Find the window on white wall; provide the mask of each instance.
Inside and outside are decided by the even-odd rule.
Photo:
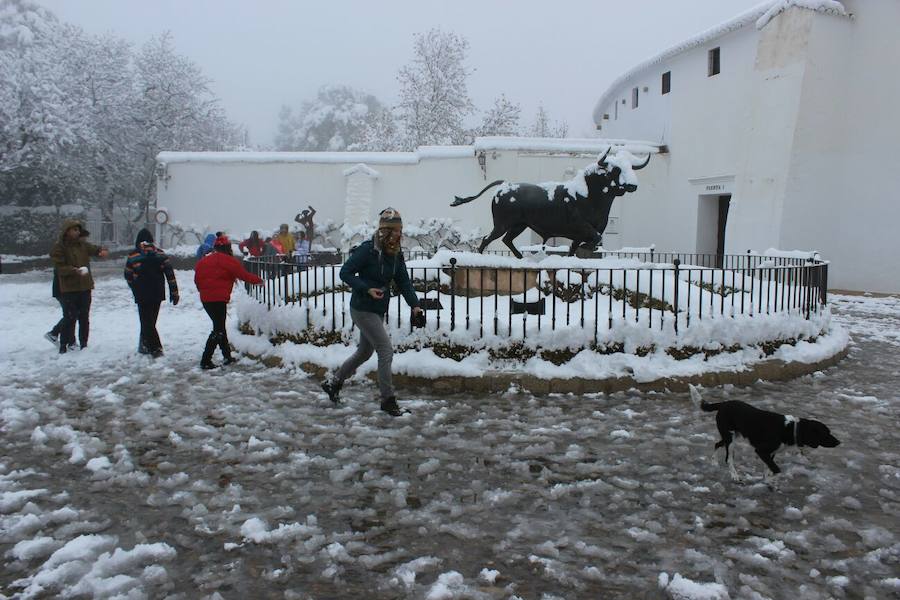
[[[661,93],[664,95],[669,93],[671,89],[671,73],[672,72],[668,71],[662,74],[661,85]]]
[[[720,73],[720,47],[712,48],[708,53],[708,76],[710,77],[716,75]]]
[[[631,105],[632,109],[637,108],[639,104],[639,88],[635,87],[632,89],[631,100]]]

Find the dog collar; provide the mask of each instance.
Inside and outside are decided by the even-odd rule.
[[[785,415],[785,425],[793,423],[794,440],[794,444],[798,447],[800,447],[799,438],[799,420],[794,417],[790,415]]]

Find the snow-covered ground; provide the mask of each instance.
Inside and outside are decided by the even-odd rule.
[[[363,382],[347,386],[343,405],[333,409],[314,381],[298,370],[270,369],[246,359],[227,369],[204,373],[196,367],[209,326],[188,272],[178,271],[182,304],[162,307],[159,327],[167,355],[156,361],[136,354],[137,314],[117,266],[108,268],[95,289],[89,349],[60,356],[41,336],[59,316],[47,272],[0,276],[0,432],[0,595],[7,597],[489,598],[886,598],[900,595],[900,437],[897,427],[900,398],[900,300],[833,296],[834,319],[854,337],[849,357],[832,369],[788,383],[702,390],[706,400],[740,399],[797,416],[813,416],[827,423],[843,444],[837,448],[780,453],[776,460],[784,471],[774,490],[761,482],[762,463],[747,451],[737,455],[745,483],[735,485],[712,452],[717,436],[711,415],[698,412],[686,394],[639,394],[535,397],[519,390],[489,397],[436,395],[426,390],[399,390],[412,414],[394,420],[377,410],[375,386]]]

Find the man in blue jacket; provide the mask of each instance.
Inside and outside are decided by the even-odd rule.
[[[322,386],[332,402],[337,402],[343,382],[355,372],[357,368],[375,352],[379,358],[377,371],[382,410],[393,416],[399,416],[407,412],[398,406],[392,383],[391,369],[393,350],[389,336],[384,326],[384,316],[388,310],[390,295],[390,283],[394,283],[415,314],[422,312],[417,295],[411,284],[400,245],[402,233],[402,222],[399,212],[392,208],[386,208],[379,215],[379,223],[373,239],[363,242],[351,254],[340,270],[340,278],[351,287],[350,314],[353,322],[360,332],[360,339],[356,350]]]

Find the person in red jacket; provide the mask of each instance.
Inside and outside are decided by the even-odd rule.
[[[263,279],[245,270],[238,259],[234,257],[230,240],[224,234],[217,237],[214,243],[213,251],[205,256],[196,264],[194,280],[200,294],[201,301],[212,322],[213,329],[207,340],[200,366],[204,369],[214,369],[216,365],[211,360],[216,347],[220,347],[226,365],[234,362],[226,332],[227,307],[235,281],[239,279],[251,284],[263,284]]]
[[[262,255],[265,245],[263,241],[259,236],[258,231],[254,230],[250,233],[250,237],[239,244],[239,248],[244,255],[245,256],[258,257]]]

